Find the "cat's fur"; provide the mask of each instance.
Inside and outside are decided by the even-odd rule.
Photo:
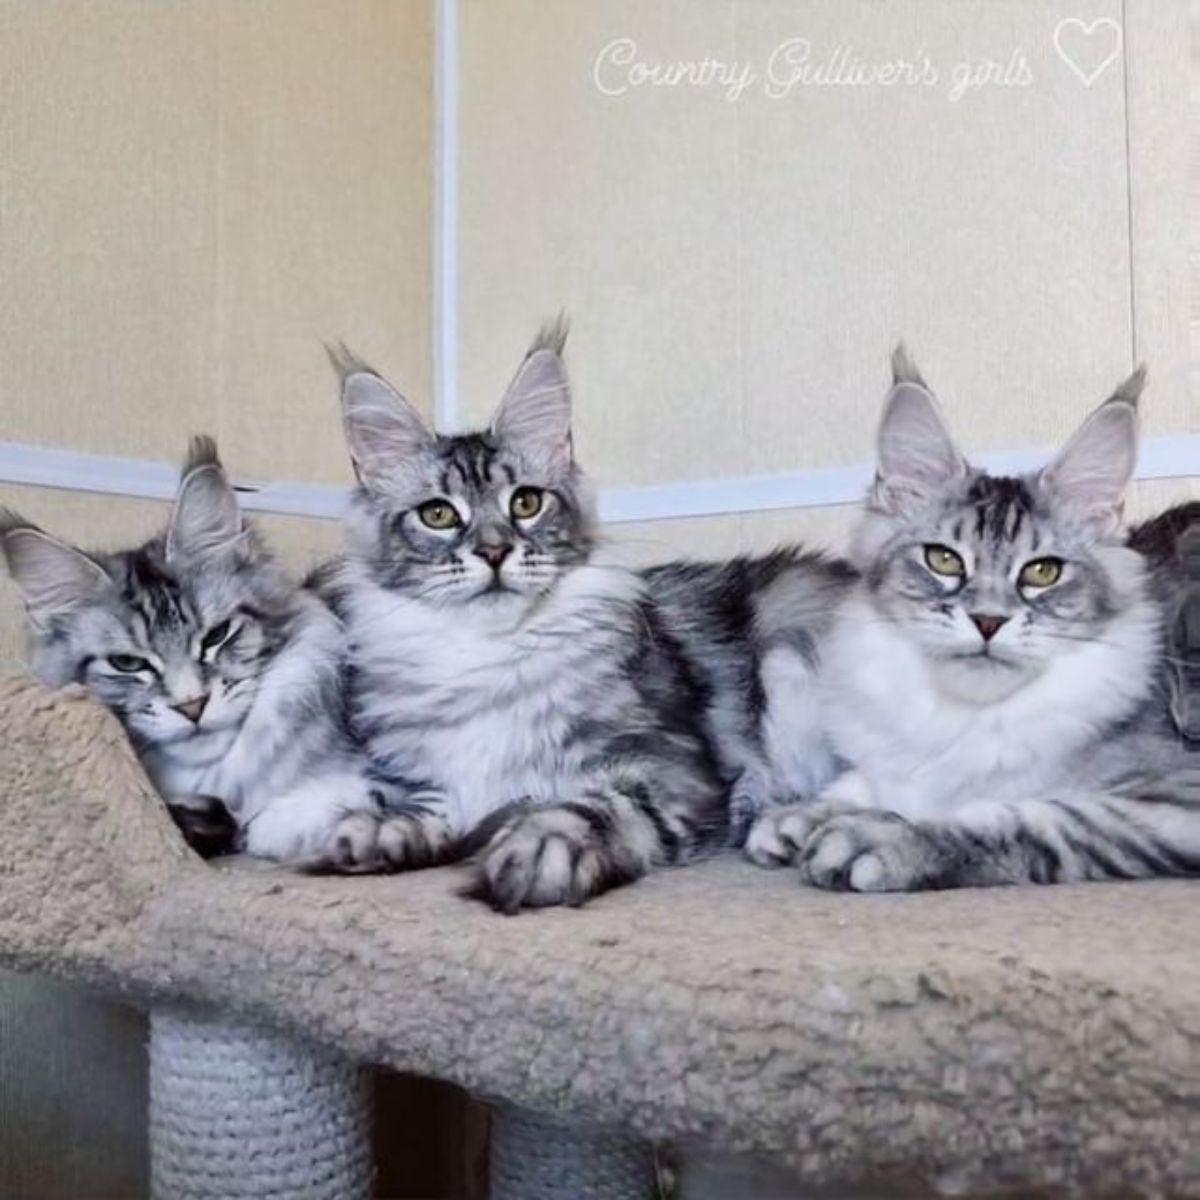
[[[818,685],[823,647],[839,605],[856,576],[846,562],[792,546],[761,556],[741,557],[725,562],[673,562],[647,569],[644,577],[673,634],[684,647],[709,699],[706,717],[722,766],[731,783],[731,841],[740,846],[753,820],[769,807],[814,797],[839,771],[826,727]]]
[[[14,513],[0,512],[0,538],[5,558],[26,602],[34,673],[46,684],[83,683],[120,718],[152,779],[193,841],[206,832],[218,836],[211,800],[223,803],[237,825],[237,844],[251,854],[288,861],[326,855],[334,827],[346,812],[374,806],[375,798],[343,729],[339,687],[342,634],[338,620],[316,596],[295,586],[277,566],[253,530],[245,525],[211,439],[197,437],[192,444],[167,531],[133,551],[90,555],[54,538]]]
[[[1097,410],[1045,470],[1018,478],[995,477],[970,466],[955,446],[921,377],[900,351],[880,431],[877,479],[852,547],[861,576],[839,613],[826,648],[825,710],[835,748],[852,766],[815,803],[772,810],[752,829],[747,850],[761,864],[798,861],[804,879],[827,888],[887,890],[1200,873],[1200,763],[1169,718],[1163,666],[1168,583],[1152,583],[1145,559],[1127,545],[1120,523],[1121,500],[1136,459],[1136,402],[1144,378],[1139,371]],[[1060,579],[1048,586],[1017,586],[1022,567],[1050,556],[1062,562]],[[936,573],[925,555],[945,564],[939,546],[954,551],[964,569],[956,578]]]
[[[500,910],[579,902],[662,864],[682,862],[725,836],[728,792],[705,721],[706,689],[638,574],[592,561],[597,521],[592,497],[571,448],[569,384],[561,355],[564,329],[553,326],[532,346],[486,431],[439,437],[386,381],[343,350],[333,354],[341,375],[345,431],[360,485],[353,504],[347,559],[327,582],[328,594],[346,622],[349,639],[348,704],[354,728],[380,774],[408,796],[381,820],[362,814],[343,823],[342,864],[405,869],[476,855],[475,892]],[[518,491],[537,488],[542,508],[528,520],[513,514]],[[452,527],[435,530],[424,523],[430,501],[453,506]]]

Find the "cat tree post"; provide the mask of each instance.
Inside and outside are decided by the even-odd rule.
[[[153,1200],[365,1200],[371,1192],[370,1100],[362,1070],[336,1054],[266,1029],[184,1009],[155,1009],[150,1022],[150,1118],[151,1188]]]
[[[619,1131],[594,1126],[503,1102],[494,1109],[491,1140],[490,1200],[649,1200],[657,1194],[654,1152],[650,1143]]]

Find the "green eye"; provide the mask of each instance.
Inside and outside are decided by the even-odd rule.
[[[458,528],[462,523],[458,513],[452,504],[444,500],[431,500],[421,505],[417,511],[420,519],[424,525],[431,529],[442,531]]]
[[[1063,561],[1055,557],[1045,557],[1038,559],[1032,560],[1025,564],[1020,573],[1019,581],[1023,586],[1042,588],[1053,585],[1062,577]]]
[[[966,573],[964,561],[960,555],[945,545],[939,544],[929,544],[924,547],[924,560],[929,569],[936,574],[947,577],[962,578]]]
[[[116,654],[108,656],[108,664],[121,673],[136,673],[142,671],[152,670],[150,663],[145,659],[137,656],[124,654]]]
[[[541,489],[526,486],[515,489],[510,501],[510,512],[512,517],[521,520],[528,520],[535,516],[542,510],[545,495]]]

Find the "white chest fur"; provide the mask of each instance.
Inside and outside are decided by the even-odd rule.
[[[1070,782],[1070,767],[1105,728],[1131,713],[1150,691],[1157,644],[1155,615],[1150,605],[1139,605],[1111,623],[1101,640],[1082,642],[1051,662],[1044,672],[1002,700],[974,705],[940,691],[926,657],[903,633],[878,618],[862,595],[850,598],[837,621],[827,648],[825,687],[826,712],[835,748],[865,777],[874,803],[913,818],[935,817],[972,800],[1020,800]]]
[[[360,674],[356,709],[370,732],[370,751],[389,771],[443,795],[451,821],[464,830],[504,803],[527,797],[543,802],[571,799],[590,747],[574,735],[587,718],[605,718],[633,698],[624,671],[641,585],[636,576],[615,568],[585,567],[574,571],[530,609],[520,602],[474,603],[459,607],[432,607],[361,581],[348,605],[353,661]]]

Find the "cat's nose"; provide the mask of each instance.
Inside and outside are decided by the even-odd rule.
[[[990,641],[993,637],[1008,620],[1006,616],[971,613],[970,618],[979,631],[985,642]]]
[[[209,698],[207,694],[198,696],[179,704],[173,706],[175,710],[193,722],[198,723],[203,713]]]
[[[502,564],[512,551],[513,547],[509,544],[496,544],[484,543],[474,548],[474,553],[486,561],[493,569],[498,570]]]

